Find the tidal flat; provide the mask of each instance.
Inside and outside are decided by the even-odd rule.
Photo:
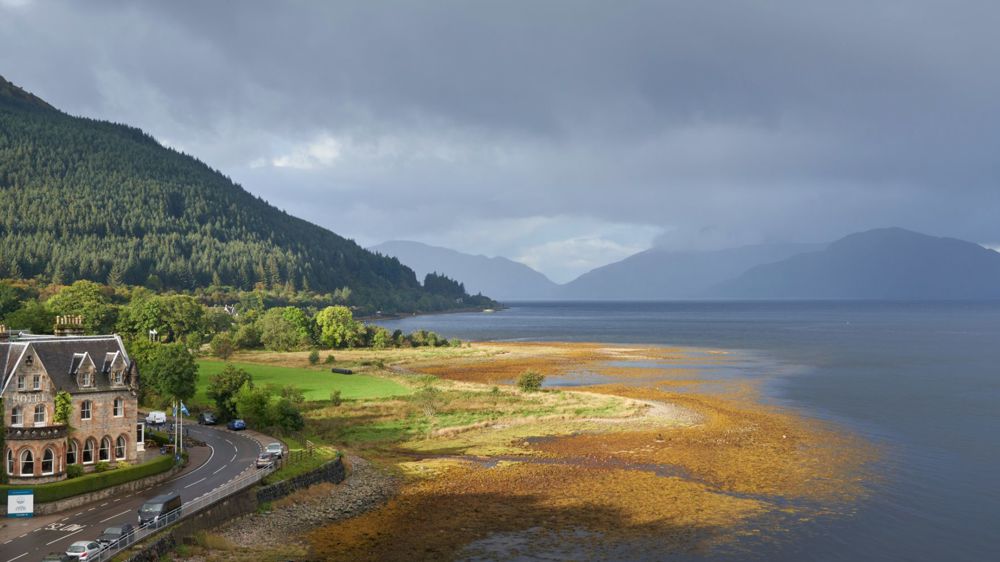
[[[699,378],[690,365],[723,365],[728,351],[667,347],[569,343],[484,343],[462,348],[424,352],[393,350],[383,354],[384,374],[423,388],[407,399],[374,401],[335,411],[322,408],[309,412],[311,430],[378,462],[404,479],[398,494],[385,505],[359,516],[317,528],[305,534],[310,553],[323,560],[570,558],[595,559],[614,557],[657,559],[670,554],[699,556],[738,548],[745,541],[780,541],[791,526],[825,517],[848,517],[867,492],[871,465],[879,454],[873,446],[837,427],[762,401],[756,384],[736,378]],[[550,383],[597,375],[603,384],[554,386],[529,394],[508,385],[527,369],[545,374]],[[380,352],[360,351],[343,355],[362,362]]]

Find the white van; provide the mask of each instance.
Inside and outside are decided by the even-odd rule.
[[[146,423],[150,425],[156,425],[165,424],[167,420],[166,412],[162,411],[150,411],[146,418]]]

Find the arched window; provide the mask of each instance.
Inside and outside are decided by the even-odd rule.
[[[14,406],[11,411],[11,426],[23,426],[23,411],[22,407],[18,406]]]
[[[120,436],[116,439],[115,452],[115,458],[120,460],[126,458],[126,440],[125,436]]]
[[[114,417],[124,417],[124,400],[121,398],[115,398],[113,405],[113,413]]]
[[[33,454],[30,449],[25,449],[20,456],[20,476],[30,476],[34,474],[34,465]]]
[[[13,450],[8,448],[6,455],[6,471],[8,475],[13,476],[15,467]]]
[[[54,464],[55,456],[54,451],[50,448],[46,448],[43,454],[42,464],[41,471],[43,475],[50,475],[54,473]]]
[[[44,404],[36,404],[34,412],[34,425],[44,425],[46,421],[46,408]]]
[[[81,420],[90,420],[92,417],[92,403],[90,400],[86,400],[81,403]]]
[[[83,453],[83,464],[92,464],[94,461],[94,457],[96,446],[96,441],[92,438],[88,438],[85,443]]]
[[[79,446],[77,441],[71,439],[68,444],[67,451],[67,457],[66,461],[67,465],[75,464],[78,462],[78,458]]]
[[[100,448],[99,453],[99,461],[109,461],[111,452],[111,438],[106,436],[102,439]]]

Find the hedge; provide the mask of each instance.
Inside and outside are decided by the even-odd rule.
[[[7,499],[7,490],[29,488],[34,490],[34,502],[39,503],[45,503],[99,490],[168,471],[174,466],[174,458],[170,455],[162,455],[154,460],[146,463],[126,468],[115,469],[100,473],[90,473],[80,477],[51,483],[33,486],[27,485],[0,485],[0,505],[6,505]]]

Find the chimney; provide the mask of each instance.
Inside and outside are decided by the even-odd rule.
[[[65,316],[57,316],[55,323],[54,332],[56,336],[75,336],[84,334],[83,321],[83,317],[79,315],[69,315]]]

